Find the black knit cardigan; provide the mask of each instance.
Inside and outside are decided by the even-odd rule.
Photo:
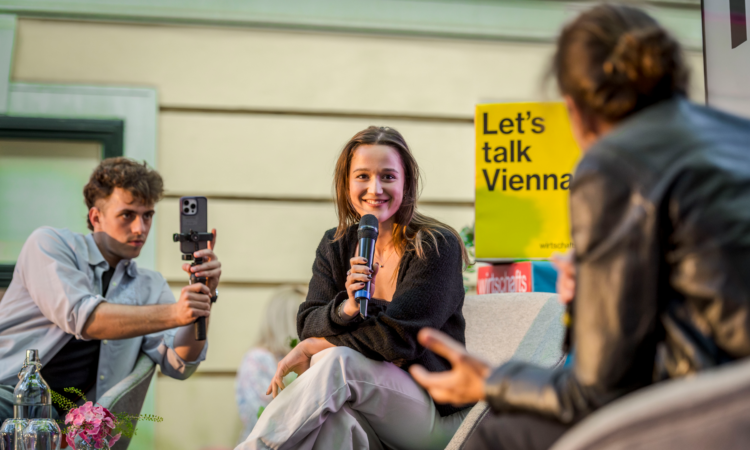
[[[336,346],[346,346],[358,351],[370,359],[391,362],[405,370],[412,364],[420,364],[430,371],[436,372],[451,369],[447,360],[427,350],[416,341],[419,329],[430,327],[438,329],[465,345],[465,320],[462,314],[464,291],[462,276],[462,248],[457,238],[447,230],[437,233],[437,248],[428,237],[423,258],[418,258],[413,251],[406,252],[401,259],[395,292],[391,302],[373,299],[368,303],[368,318],[344,322],[337,314],[338,305],[348,298],[345,287],[346,273],[350,268],[350,258],[354,256],[357,244],[357,227],[351,226],[342,240],[333,241],[335,228],[326,232],[318,247],[306,301],[301,304],[297,319],[298,334],[300,338],[323,337]],[[442,417],[463,409],[448,405],[435,404]]]

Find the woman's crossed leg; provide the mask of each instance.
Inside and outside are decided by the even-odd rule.
[[[248,438],[237,449],[268,449],[360,448],[377,449],[387,447],[402,449],[444,449],[467,413],[463,412],[444,417],[439,415],[431,398],[407,373],[391,363],[374,361],[347,347],[334,347],[314,355],[311,367],[284,390],[266,408]]]

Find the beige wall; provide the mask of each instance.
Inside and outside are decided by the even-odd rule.
[[[307,283],[316,247],[324,231],[337,223],[332,204],[322,200],[330,198],[333,165],[341,147],[355,132],[371,124],[394,126],[404,133],[423,169],[423,211],[459,228],[473,222],[473,107],[478,102],[545,100],[540,83],[553,46],[545,44],[271,31],[267,30],[58,21],[19,19],[12,81],[148,86],[157,87],[162,108],[159,121],[158,166],[171,197],[159,204],[157,264],[176,292],[185,280],[177,247],[169,238],[178,228],[175,195],[214,195],[223,198],[210,201],[210,226],[219,229],[217,251],[224,264],[223,288],[211,322],[209,358],[199,369],[203,374],[183,383],[158,377],[156,413],[166,418],[156,429],[158,450],[198,449],[212,445],[233,446],[239,429],[231,376],[214,374],[234,371],[255,338],[262,311],[275,285],[286,282]],[[694,72],[694,97],[703,100],[701,55],[690,54]]]
[[[256,114],[246,115],[219,113],[165,112],[160,115],[160,153],[159,168],[167,180],[169,191],[183,193],[196,189],[196,181],[183,162],[209,157],[215,160],[211,171],[218,176],[197,183],[202,192],[209,194],[226,194],[256,197],[331,198],[333,168],[341,149],[351,136],[370,125],[386,125],[394,127],[404,135],[423,171],[423,200],[452,201],[473,201],[473,149],[474,131],[471,123],[438,123],[379,118],[375,119]],[[473,114],[470,109],[465,115]]]
[[[27,20],[19,22],[13,79],[18,80],[158,86],[162,105],[286,110],[359,112],[471,117],[477,101],[528,101],[542,98],[540,89],[541,75],[548,62],[553,46],[543,44],[351,35],[235,29]],[[695,71],[696,82],[703,78],[701,69]],[[699,54],[692,58],[698,69]]]
[[[159,87],[161,102],[168,105],[332,111],[471,116],[477,99],[525,100],[538,97],[538,70],[548,59],[550,47],[546,45],[497,43],[478,41],[453,41],[417,38],[399,38],[232,29],[98,24],[21,20],[14,76],[27,81],[52,79],[67,82],[90,83],[141,84]],[[49,70],[50,66],[56,67],[53,76]]]

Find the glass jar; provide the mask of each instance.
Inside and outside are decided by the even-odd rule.
[[[96,449],[95,444],[94,446],[93,440],[91,443],[87,443],[79,434],[75,439],[74,450],[111,450],[106,440],[104,440],[103,445],[100,449]]]
[[[25,450],[23,439],[23,431],[28,424],[28,420],[21,418],[10,418],[5,420],[0,428],[0,450]]]
[[[23,438],[25,446],[25,450],[60,450],[61,440],[62,434],[60,428],[54,419],[31,419],[26,427],[23,431]]]

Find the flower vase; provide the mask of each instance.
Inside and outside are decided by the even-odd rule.
[[[110,446],[108,444],[105,439],[102,443],[102,447],[99,449],[96,448],[94,442],[88,443],[80,436],[76,436],[75,441],[74,450],[110,450]]]
[[[111,433],[116,427],[116,417],[108,410],[101,406],[94,406],[90,400],[82,405],[69,411],[65,418],[65,422],[68,426],[66,440],[70,444],[77,450],[103,449],[108,450],[120,438],[121,433],[111,437]]]

